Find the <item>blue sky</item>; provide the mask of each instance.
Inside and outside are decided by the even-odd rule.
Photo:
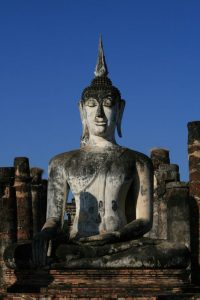
[[[149,155],[150,148],[163,147],[170,150],[171,162],[179,164],[182,180],[188,180],[187,143],[187,122],[200,119],[200,1],[170,0],[59,0],[0,0],[0,125],[1,134],[0,143],[0,166],[11,166],[15,156],[29,156],[31,166],[38,166],[47,170],[48,162],[54,155],[80,147],[81,125],[77,104],[82,91],[92,81],[97,55],[97,49],[100,32],[103,36],[104,48],[110,77],[114,85],[120,89],[122,96],[127,102],[122,125],[123,137],[117,141],[123,145]]]

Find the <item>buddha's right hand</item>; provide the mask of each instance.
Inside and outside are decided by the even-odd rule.
[[[45,266],[47,261],[47,253],[48,249],[49,241],[56,236],[57,230],[57,224],[53,222],[49,222],[47,221],[44,226],[41,232],[40,232],[33,238],[32,247],[32,258],[34,266],[39,268]]]

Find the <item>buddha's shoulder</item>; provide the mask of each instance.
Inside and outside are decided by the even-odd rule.
[[[134,149],[124,148],[124,152],[123,159],[130,161],[128,162],[134,161],[132,162],[138,163],[143,165],[144,164],[150,165],[151,167],[152,163],[152,162],[150,158],[146,155],[145,154],[138,151],[132,150]]]
[[[55,156],[51,159],[49,164],[53,167],[70,166],[77,166],[89,164],[97,163],[97,161],[104,160],[110,155],[112,161],[116,161],[117,162],[121,161],[121,163],[133,164],[138,163],[143,165],[146,164],[151,165],[151,159],[146,155],[140,152],[121,146],[118,146],[102,151],[97,150],[99,149],[82,148],[59,154]]]
[[[49,165],[54,166],[59,166],[65,164],[70,161],[76,157],[80,156],[81,154],[81,149],[74,149],[76,150],[71,150],[71,151],[58,154],[51,159],[49,163]]]

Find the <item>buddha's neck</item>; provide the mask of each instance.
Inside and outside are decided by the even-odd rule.
[[[114,145],[116,145],[115,137],[113,136],[109,138],[99,137],[101,136],[90,135],[89,141],[88,142],[88,146],[102,147],[102,148],[106,147],[110,147]]]

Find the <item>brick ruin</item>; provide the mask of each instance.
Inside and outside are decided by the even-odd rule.
[[[200,284],[200,212],[200,121],[197,121],[188,123],[188,146],[189,168],[189,182],[184,182],[180,181],[179,169],[178,165],[170,163],[169,150],[157,148],[151,150],[151,157],[154,168],[154,215],[153,226],[151,230],[146,236],[155,239],[163,239],[172,241],[185,243],[191,250],[191,275],[193,284]],[[3,291],[4,281],[7,280],[6,273],[7,268],[4,263],[3,258],[3,253],[7,246],[13,243],[31,240],[36,233],[40,231],[45,221],[46,212],[47,190],[47,180],[42,179],[42,169],[34,167],[30,169],[28,157],[18,157],[14,159],[14,167],[1,167],[0,170],[0,267],[0,280],[1,284],[0,291]],[[66,204],[66,214],[68,218],[65,222],[65,230],[71,226],[76,211],[74,199],[72,202]],[[77,280],[81,274],[77,273]],[[165,275],[165,281],[168,275]],[[74,273],[72,272],[72,278]]]
[[[42,179],[42,169],[38,168],[30,168],[28,158],[24,157],[17,157],[14,161],[14,167],[1,167],[0,170],[0,237],[1,235],[0,244],[0,270],[1,282],[4,282],[4,272],[6,268],[3,259],[3,254],[7,246],[13,243],[31,240],[36,233],[40,231],[45,221],[47,194],[47,180]]]

